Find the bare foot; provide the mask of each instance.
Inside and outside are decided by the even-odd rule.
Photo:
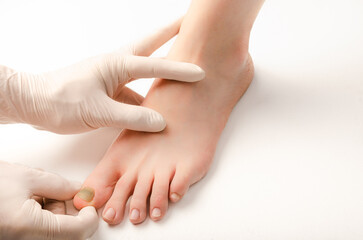
[[[149,107],[158,111],[167,119],[167,128],[162,133],[153,133],[137,132],[126,130],[122,132],[95,169],[82,185],[87,189],[78,193],[73,202],[78,209],[93,204],[97,209],[107,203],[103,212],[103,219],[110,224],[117,224],[122,221],[127,201],[132,194],[129,216],[131,222],[135,224],[140,223],[149,215],[155,221],[162,219],[168,209],[168,201],[177,202],[184,196],[190,186],[200,180],[207,172],[211,164],[218,140],[223,129],[234,106],[247,89],[253,78],[253,64],[247,49],[248,43],[244,42],[242,35],[226,37],[210,39],[210,35],[202,37],[196,35],[192,25],[188,21],[186,16],[179,35],[168,56],[169,59],[191,62],[200,65],[206,72],[206,78],[199,83],[185,83],[166,81],[161,79],[157,79],[142,105]]]

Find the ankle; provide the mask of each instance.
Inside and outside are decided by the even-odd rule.
[[[213,36],[207,37],[209,38],[196,36],[192,34],[181,32],[175,42],[171,50],[168,55],[168,58],[173,60],[189,62],[196,64],[203,68],[206,72],[207,78],[211,76],[225,77],[229,78],[238,73],[247,63],[250,59],[248,51],[248,41],[238,38],[223,40],[224,39],[215,40]]]

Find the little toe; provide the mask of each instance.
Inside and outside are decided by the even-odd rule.
[[[129,217],[130,221],[134,224],[136,224],[140,223],[144,221],[147,215],[146,207],[147,203],[147,199],[150,192],[153,179],[152,176],[146,176],[142,174],[141,173],[141,177],[139,178],[134,190],[134,192],[131,199],[130,206],[130,210]]]
[[[184,195],[188,190],[191,183],[192,177],[191,171],[185,168],[181,167],[177,167],[175,174],[172,181],[170,185],[169,197],[172,203],[173,202],[178,202]]]
[[[104,220],[108,223],[113,225],[118,224],[122,221],[124,216],[125,208],[127,201],[131,194],[133,190],[135,185],[135,181],[133,177],[130,177],[125,175],[120,178],[116,185],[112,195],[106,204],[102,214]]]
[[[154,179],[151,196],[150,199],[150,216],[152,220],[157,221],[162,219],[166,212],[168,207],[168,197],[170,178],[171,177],[166,174],[162,174],[160,175],[156,175]]]
[[[119,176],[119,172],[115,170],[115,168],[110,162],[104,161],[99,163],[99,164],[94,170],[87,178],[83,184],[79,192],[75,196],[73,200],[74,205],[77,209],[81,209],[87,206],[94,206],[95,208],[99,208],[103,206],[110,197],[112,193],[115,183]]]

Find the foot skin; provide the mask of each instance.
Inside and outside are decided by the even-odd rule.
[[[177,202],[185,195],[191,185],[199,181],[207,172],[211,164],[218,140],[232,110],[235,105],[247,89],[253,77],[253,64],[246,48],[241,47],[238,40],[236,45],[230,44],[220,44],[220,51],[215,51],[215,46],[201,45],[200,50],[192,49],[197,45],[191,44],[188,36],[181,33],[172,48],[168,56],[169,59],[191,62],[200,65],[206,72],[206,78],[199,83],[184,83],[168,81],[157,79],[142,105],[154,109],[162,114],[168,123],[164,132],[156,133],[136,132],[125,129],[116,140],[96,168],[85,181],[83,187],[94,189],[94,194],[85,192],[77,194],[74,199],[74,205],[79,209],[89,205],[99,208],[106,204],[102,215],[104,220],[110,224],[119,224],[123,218],[127,201],[131,195],[129,218],[132,223],[137,224],[143,222],[148,214],[153,221],[161,220],[165,216],[168,206],[168,201]]]

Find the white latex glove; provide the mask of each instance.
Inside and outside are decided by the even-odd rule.
[[[178,33],[181,19],[158,31],[154,34],[137,43],[117,51],[93,57],[62,69],[42,74],[33,74],[15,71],[4,66],[0,66],[0,123],[20,122],[30,124],[38,128],[64,134],[84,132],[101,127],[109,127],[126,128],[134,130],[155,132],[163,130],[166,124],[162,116],[153,110],[144,107],[126,104],[115,101],[117,97],[128,101],[128,103],[140,104],[142,97],[123,85],[137,78],[150,78],[154,77],[192,82],[204,79],[204,71],[194,64],[177,62],[164,59],[147,57],[171,38]]]
[[[98,218],[96,210],[92,207],[87,207],[82,209],[77,216],[73,216],[61,214],[55,214],[50,211],[42,209],[42,206],[35,199],[42,197],[64,201],[72,199],[75,194],[79,191],[81,184],[70,182],[58,175],[36,169],[29,168],[24,166],[12,164],[0,161],[0,240],[47,239],[70,239],[75,240],[88,238],[95,232],[98,226]]]

